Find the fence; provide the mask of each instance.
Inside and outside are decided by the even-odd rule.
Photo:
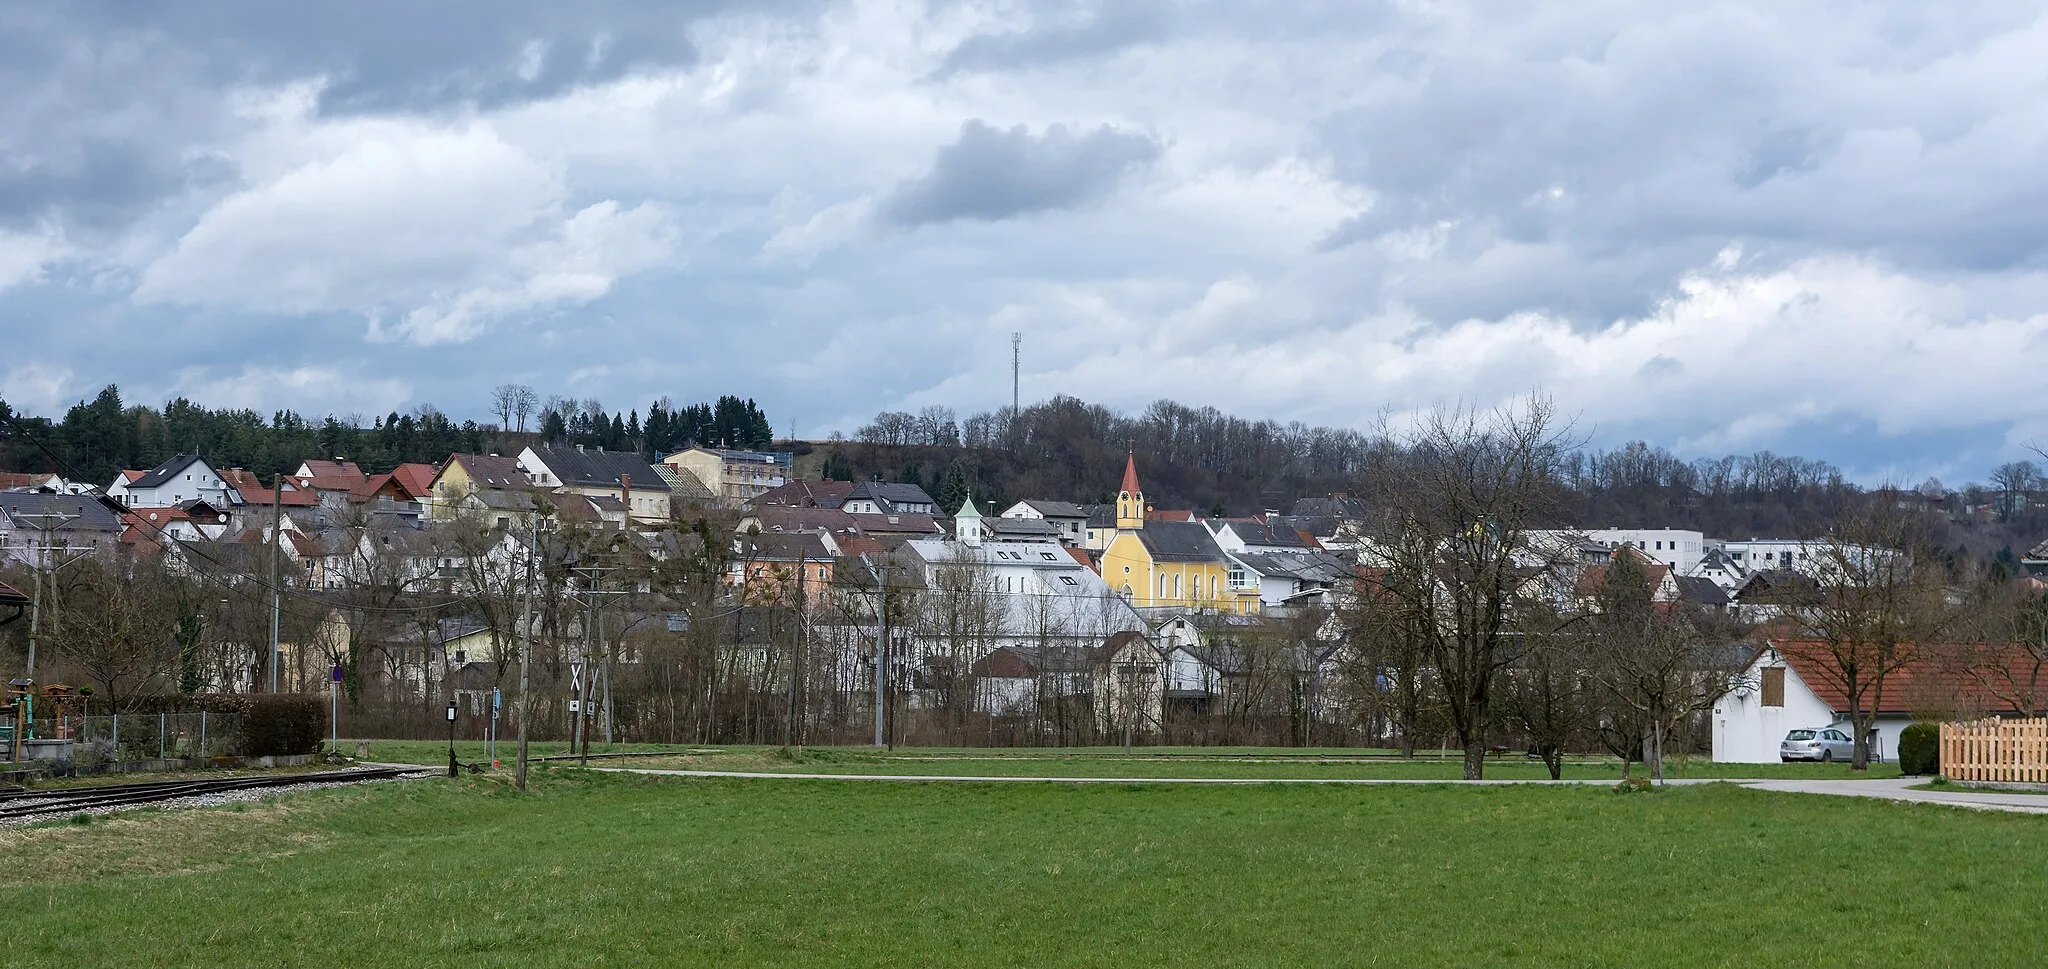
[[[131,714],[100,716],[73,716],[35,719],[33,736],[40,739],[72,740],[71,761],[84,767],[108,762],[190,757],[226,756],[241,753],[241,715],[201,712],[178,714]]]
[[[1945,723],[1940,726],[1940,769],[1942,776],[1950,780],[2028,783],[2048,783],[2048,719],[1987,719],[1968,723]]]

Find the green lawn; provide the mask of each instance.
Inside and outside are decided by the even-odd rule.
[[[0,964],[12,967],[283,965],[344,966],[1278,966],[2032,966],[2041,964],[2048,903],[2037,882],[2048,865],[2048,819],[1854,799],[1766,793],[1716,785],[1623,796],[1601,787],[1233,787],[926,785],[672,779],[543,768],[525,796],[496,776],[430,780],[297,795],[251,807],[146,813],[118,820],[0,832]]]
[[[1000,776],[1298,778],[1382,778],[1455,779],[1461,776],[1462,762],[1431,752],[1412,761],[1362,758],[1358,749],[1226,748],[1137,748],[1127,756],[1121,748],[902,748],[887,752],[868,747],[809,747],[799,755],[766,747],[677,747],[592,744],[592,752],[667,751],[658,757],[592,761],[594,766],[782,772]],[[1666,761],[1667,777],[1718,778],[1854,778],[1846,764],[1717,765],[1704,758]],[[372,741],[371,759],[445,766],[446,741]],[[1517,756],[1488,761],[1488,778],[1524,780],[1549,778],[1541,763]],[[1586,757],[1566,763],[1565,778],[1619,779],[1622,767],[1613,758]],[[457,742],[458,757],[467,763],[485,760],[483,744]],[[533,744],[534,756],[563,754],[566,743]],[[1879,764],[1863,777],[1897,777],[1896,764]],[[501,744],[498,757],[509,771],[514,752]]]

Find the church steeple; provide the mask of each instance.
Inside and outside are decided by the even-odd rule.
[[[979,547],[985,539],[983,516],[974,505],[970,495],[955,516],[956,524],[955,532],[957,540],[970,547]]]
[[[1117,528],[1121,530],[1137,530],[1143,528],[1145,519],[1145,503],[1135,466],[1134,454],[1127,454],[1127,463],[1117,500]]]

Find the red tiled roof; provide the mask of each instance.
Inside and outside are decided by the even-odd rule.
[[[1196,520],[1192,510],[1162,510],[1147,508],[1145,515],[1146,521],[1177,522],[1192,522]]]
[[[1875,680],[1862,688],[1865,703],[1877,702],[1877,713],[1906,714],[1953,711],[1966,708],[1991,713],[2026,712],[2014,710],[1984,685],[2002,674],[2023,683],[2038,680],[2040,693],[2048,694],[2048,666],[2036,676],[2033,657],[2021,648],[1994,651],[1989,665],[1973,671],[1965,664],[1925,658],[1889,671],[1882,678],[1880,698]],[[1822,643],[1812,640],[1774,640],[1768,643],[1819,699],[1837,713],[1849,708],[1846,680],[1841,674],[1840,663]]]
[[[1062,546],[1068,555],[1078,563],[1093,570],[1097,569],[1097,564],[1091,554],[1086,550],[1070,546]]]
[[[835,534],[833,538],[843,556],[850,557],[857,557],[861,555],[880,555],[886,551],[886,546],[872,537],[856,534]]]
[[[34,473],[0,472],[0,489],[27,487],[40,487],[54,475],[44,473]]]
[[[404,463],[397,466],[391,473],[391,477],[414,499],[426,497],[432,493],[432,482],[438,474],[438,468],[432,464],[420,463]]]
[[[872,514],[847,514],[855,526],[866,532],[876,534],[939,534],[939,529],[933,516],[920,514],[898,514],[894,515]],[[811,509],[815,511],[824,509]]]
[[[145,476],[149,472],[142,470],[122,470],[120,473],[125,482],[133,482]]]
[[[248,505],[269,505],[274,501],[271,489],[263,487],[259,477],[246,469],[235,468],[221,473],[221,478],[238,492]],[[280,502],[284,507],[311,507],[318,504],[318,497],[311,490],[285,489]],[[297,480],[290,476],[283,476],[286,481]]]

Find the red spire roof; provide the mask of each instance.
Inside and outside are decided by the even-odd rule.
[[[1135,466],[1134,455],[1127,452],[1127,463],[1120,491],[1137,495],[1141,490]]]

